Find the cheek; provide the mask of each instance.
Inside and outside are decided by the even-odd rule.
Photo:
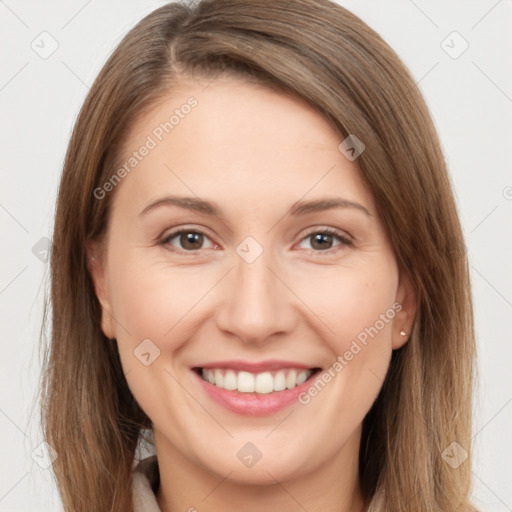
[[[215,276],[203,269],[184,269],[167,267],[161,263],[152,264],[145,261],[138,262],[135,257],[132,261],[126,260],[112,269],[111,292],[113,310],[119,323],[123,324],[133,340],[148,338],[167,345],[174,339],[173,333],[183,328],[189,316],[202,298],[215,284]],[[125,336],[126,332],[120,329],[121,337]]]
[[[303,284],[302,289],[304,300],[335,334],[322,328],[324,344],[330,347],[331,357],[320,377],[321,382],[315,381],[299,398],[299,403],[309,410],[311,415],[322,419],[322,437],[337,437],[342,430],[341,440],[350,434],[363,419],[378,395],[388,369],[392,351],[392,324],[399,307],[395,301],[398,276],[390,265],[384,273],[379,265],[371,272],[358,272],[354,269],[342,269],[329,279],[329,283],[320,281],[314,289]]]
[[[331,348],[338,356],[350,349],[355,340],[360,346],[368,348],[373,340],[391,344],[392,323],[396,313],[396,293],[398,282],[398,275],[391,260],[377,265],[368,265],[363,268],[340,267],[335,270],[316,275],[310,275],[300,280],[295,279],[297,294],[313,312],[317,324],[321,321],[324,325],[324,332]]]
[[[215,276],[176,269],[139,259],[136,253],[124,258],[112,258],[112,265],[109,270],[110,280],[110,293],[113,311],[115,316],[117,340],[121,361],[130,390],[141,407],[153,421],[175,418],[180,412],[190,407],[182,390],[173,378],[176,374],[175,368],[180,362],[179,353],[192,334],[191,325],[198,302],[211,287]],[[179,431],[179,421],[174,421],[169,428],[182,437],[184,432]]]

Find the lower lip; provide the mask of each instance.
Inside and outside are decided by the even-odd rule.
[[[220,388],[206,381],[196,372],[192,371],[210,398],[234,413],[250,416],[268,416],[282,410],[298,400],[298,395],[311,386],[312,381],[312,377],[300,385],[294,388],[266,394],[250,393],[243,393],[236,391],[232,391]]]

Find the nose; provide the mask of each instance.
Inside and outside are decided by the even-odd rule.
[[[255,261],[249,263],[235,253],[234,258],[234,268],[223,281],[222,297],[221,302],[216,311],[216,320],[217,326],[221,331],[237,338],[246,344],[263,345],[275,339],[277,335],[283,335],[292,331],[296,321],[296,310],[294,306],[294,296],[268,256],[267,251],[263,251],[262,255]]]

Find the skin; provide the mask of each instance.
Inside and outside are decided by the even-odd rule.
[[[378,394],[393,351],[408,340],[399,331],[410,332],[416,307],[411,283],[399,270],[370,192],[359,177],[356,163],[350,161],[337,149],[342,140],[325,119],[299,99],[230,78],[219,78],[208,85],[187,79],[131,129],[124,151],[127,158],[172,111],[194,96],[199,104],[116,187],[107,235],[103,245],[90,245],[91,272],[102,308],[102,328],[107,337],[117,340],[124,372],[133,395],[152,421],[161,477],[158,501],[163,512],[193,510],[295,511],[302,507],[310,511],[363,511],[358,475],[358,457],[362,421]],[[234,359],[257,361],[272,359],[290,360],[328,369],[363,329],[373,324],[396,302],[403,308],[308,405],[294,404],[270,416],[252,417],[233,413],[210,399],[189,368],[204,362]],[[215,201],[222,214],[215,216],[170,205],[158,207],[140,215],[150,203],[171,194]],[[294,217],[286,213],[295,202],[323,198],[340,197],[363,206],[369,213],[355,207],[335,208]],[[184,249],[178,235],[165,244],[159,242],[181,227],[206,233],[203,241]],[[161,354],[147,367],[133,354],[142,340],[150,338]],[[250,264],[235,251],[248,235],[255,239],[264,252]],[[242,464],[236,453],[249,441],[263,454],[251,469]],[[348,244],[333,236],[320,248],[311,235],[331,227],[349,240]]]

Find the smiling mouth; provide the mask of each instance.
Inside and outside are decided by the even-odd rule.
[[[205,381],[221,389],[243,393],[271,394],[270,393],[293,389],[310,379],[320,371],[320,368],[302,369],[304,368],[292,368],[254,373],[223,368],[193,368],[194,371]]]

